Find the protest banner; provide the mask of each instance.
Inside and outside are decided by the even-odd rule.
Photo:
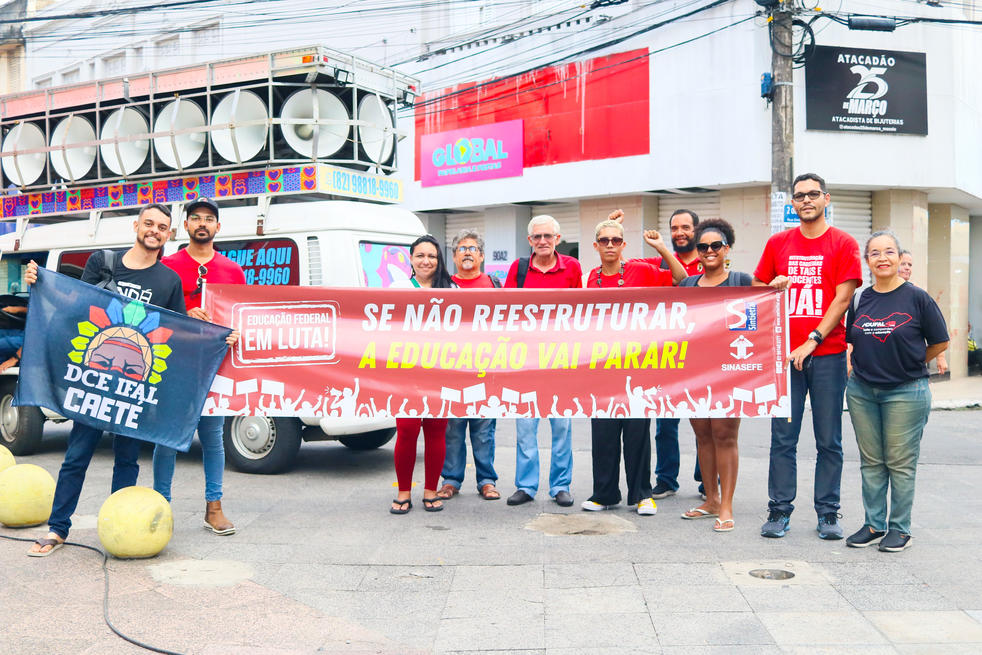
[[[789,416],[789,379],[785,361],[787,326],[784,294],[765,287],[584,289],[580,290],[500,290],[362,289],[207,285],[205,305],[215,321],[239,329],[242,336],[220,367],[220,376],[236,382],[234,396],[228,384],[210,394],[205,413],[280,416],[367,417],[714,417]],[[249,394],[239,388],[248,381]]]
[[[122,296],[39,267],[38,278],[31,291],[19,377],[14,404],[45,407],[75,421],[110,432],[164,445],[187,452],[214,376],[226,352],[229,329]]]

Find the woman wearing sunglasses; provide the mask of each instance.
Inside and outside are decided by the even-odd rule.
[[[394,450],[394,461],[398,484],[398,495],[389,508],[392,514],[407,514],[412,508],[411,495],[412,479],[416,458],[417,441],[421,428],[424,436],[424,462],[425,470],[423,498],[424,509],[429,512],[442,511],[443,505],[437,494],[439,479],[444,463],[446,448],[446,431],[448,420],[444,418],[420,418],[396,418],[397,435]],[[393,284],[395,288],[435,289],[456,287],[448,271],[440,244],[433,236],[426,234],[417,239],[410,245],[410,261],[413,272],[410,280]]]
[[[732,506],[738,471],[738,448],[737,441],[740,418],[691,418],[690,423],[696,436],[698,456],[706,491],[706,502],[682,514],[683,519],[716,518],[713,529],[718,532],[728,532],[734,528],[733,510]],[[747,273],[728,271],[726,267],[727,258],[735,239],[733,227],[723,219],[710,219],[700,222],[695,234],[697,254],[703,268],[703,274],[687,277],[678,286],[689,287],[751,286],[753,278]],[[719,479],[719,486],[707,482]]]
[[[641,515],[654,515],[658,509],[651,495],[651,468],[650,419],[635,415],[631,418],[591,418],[593,494],[580,505],[585,511],[601,511],[610,509],[620,502],[619,475],[622,441],[624,465],[627,483],[627,504],[637,506],[636,512]],[[626,245],[623,226],[616,221],[607,219],[596,226],[594,247],[600,257],[601,265],[590,272],[585,287],[590,288],[606,288],[672,286],[675,276],[684,277],[684,266],[672,254],[657,232],[652,233],[653,245],[671,268],[667,270],[639,260],[624,261],[623,254]]]

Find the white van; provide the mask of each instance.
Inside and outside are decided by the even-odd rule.
[[[221,229],[215,240],[215,247],[242,265],[248,284],[356,287],[388,287],[394,280],[409,278],[408,245],[425,231],[420,219],[409,211],[397,207],[345,201],[309,201],[271,204],[262,216],[255,205],[220,208]],[[226,459],[238,470],[256,473],[278,473],[290,467],[302,441],[337,440],[352,449],[365,450],[384,446],[396,432],[394,419],[371,419],[228,417],[225,426]],[[105,217],[97,221],[81,220],[28,228],[16,247],[15,234],[0,235],[0,293],[24,293],[22,275],[30,259],[49,269],[80,278],[89,255],[101,249],[125,249],[133,245],[135,211],[127,211],[125,216]],[[31,454],[40,444],[44,420],[61,421],[66,419],[45,409],[12,406],[17,370],[13,367],[0,376],[0,442],[16,454]],[[173,222],[178,234],[164,248],[169,255],[188,243],[182,217],[175,216]],[[392,247],[405,248],[405,257],[380,260],[380,252],[392,253]]]

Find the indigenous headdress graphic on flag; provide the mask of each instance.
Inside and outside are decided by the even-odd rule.
[[[73,349],[67,356],[71,361],[93,369],[118,372],[128,378],[145,381],[155,385],[162,380],[161,374],[167,369],[166,360],[173,351],[166,343],[174,331],[160,326],[160,314],[156,311],[148,311],[145,305],[137,301],[129,301],[125,306],[117,299],[113,299],[105,309],[97,306],[89,307],[89,320],[77,323],[78,335],[70,341]]]

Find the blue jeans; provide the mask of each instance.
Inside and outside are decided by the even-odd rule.
[[[516,487],[535,497],[539,484],[539,458],[537,436],[539,418],[516,419],[517,442]],[[550,485],[549,494],[553,497],[561,491],[569,491],[572,471],[571,418],[550,418],[552,437],[552,446],[549,481]]]
[[[462,486],[466,464],[466,435],[469,425],[473,460],[475,465],[478,491],[486,484],[495,484],[498,478],[493,466],[495,446],[496,419],[449,419],[446,434],[446,453],[442,473],[445,484],[450,484],[459,490]]]
[[[12,329],[0,329],[0,361],[4,361],[16,354],[17,350],[23,346],[24,338],[24,331]]]
[[[814,489],[814,508],[819,515],[837,511],[839,507],[841,477],[843,461],[841,423],[846,376],[846,353],[811,357],[809,366],[801,371],[791,366],[791,418],[772,418],[768,488],[770,501],[769,509],[791,514],[794,508],[797,480],[796,452],[803,416],[805,395],[810,396],[817,455]]]
[[[224,416],[204,416],[199,419],[197,433],[202,449],[202,457],[205,479],[205,498],[208,502],[222,499],[223,477],[225,461],[223,442],[223,434]],[[154,449],[153,458],[154,489],[171,502],[171,484],[175,468],[176,450],[157,444]]]
[[[852,376],[847,383],[846,397],[861,457],[862,490],[866,524],[878,531],[896,530],[909,535],[915,487],[915,477],[921,439],[931,406],[931,394],[927,378],[922,378],[891,389],[877,389]],[[890,505],[888,522],[887,493],[890,488]]]
[[[655,470],[656,484],[661,481],[675,491],[679,488],[678,478],[680,465],[680,452],[678,442],[678,435],[680,419],[656,419],[655,449],[656,453],[656,465]],[[701,472],[697,456],[694,473],[694,481],[702,482]]]
[[[88,466],[102,436],[104,431],[75,422],[69,436],[64,460],[59,473],[54,496],[51,514],[48,521],[49,529],[63,539],[67,539],[71,526],[70,518],[76,509]],[[114,434],[113,448],[115,456],[111,489],[113,493],[121,489],[136,485],[139,471],[138,459],[141,441],[135,439]]]

